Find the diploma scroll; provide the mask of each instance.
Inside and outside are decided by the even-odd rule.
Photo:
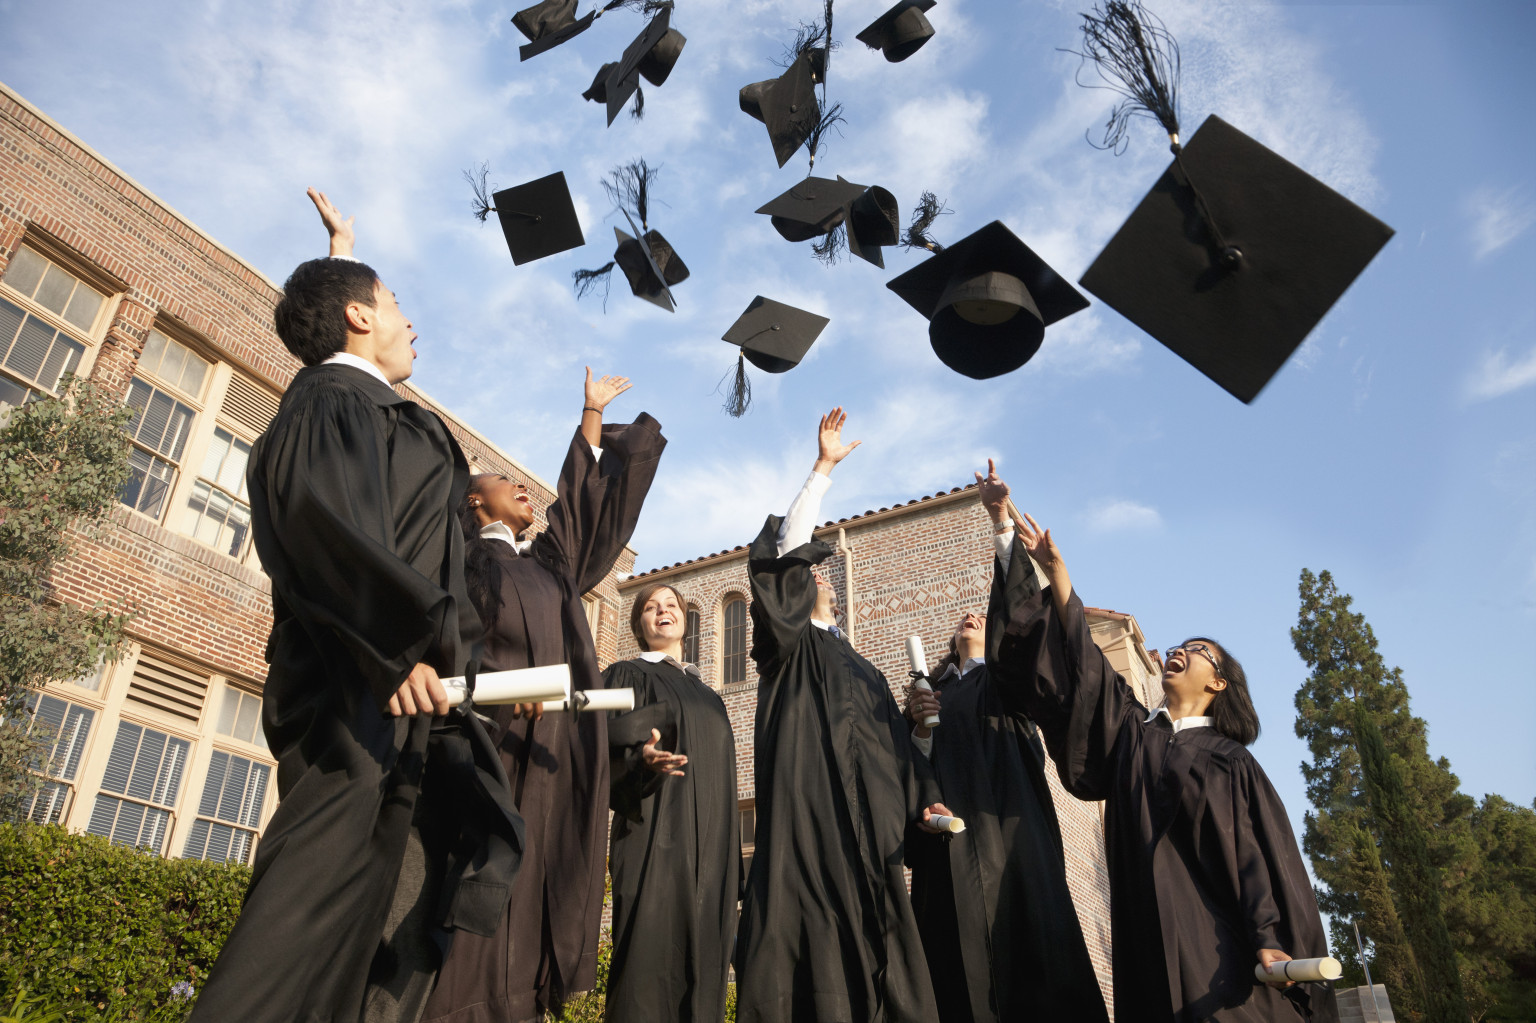
[[[1342,977],[1342,964],[1332,956],[1320,958],[1298,959],[1274,963],[1268,968],[1261,964],[1255,966],[1255,978],[1261,982],[1285,981],[1302,982],[1334,981]]]
[[[921,637],[914,635],[906,639],[906,650],[911,668],[911,674],[917,687],[928,692],[933,691],[927,677],[927,662]],[[936,713],[923,717],[923,726],[931,729],[939,725],[939,717]]]
[[[566,663],[525,669],[490,672],[477,675],[473,698],[477,705],[499,705],[553,701],[565,702],[571,699],[570,668]],[[467,701],[470,695],[467,680],[461,676],[441,679],[447,691],[450,706],[458,706]]]
[[[547,700],[542,703],[542,707],[545,712],[582,711],[616,711],[625,712],[633,710],[635,706],[634,689],[626,687],[613,689],[581,690],[573,692],[569,700]]]
[[[927,823],[932,827],[944,832],[955,834],[963,832],[966,827],[964,820],[958,817],[934,814]]]

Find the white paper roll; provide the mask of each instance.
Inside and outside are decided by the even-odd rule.
[[[571,710],[573,706],[580,711],[618,711],[623,712],[633,710],[635,705],[634,689],[629,687],[623,688],[575,691],[569,700],[551,700],[542,702],[544,712],[558,712]]]
[[[906,651],[912,671],[927,675],[927,666],[925,652],[921,636],[914,635],[907,638],[906,643]],[[924,717],[923,726],[931,729],[939,725],[939,717],[936,713]],[[925,678],[918,678],[915,683],[917,687],[926,691],[932,692],[931,684]]]
[[[485,673],[477,677],[474,698],[478,705],[500,705],[522,703],[542,703],[549,700],[568,701],[571,695],[569,666],[564,664]],[[463,677],[442,678],[448,693],[450,706],[459,706],[468,696],[467,680]]]
[[[1265,982],[1282,980],[1300,982],[1334,981],[1342,977],[1342,964],[1332,956],[1319,958],[1297,959],[1274,963],[1268,969],[1261,964],[1255,966],[1255,976],[1258,981]]]
[[[939,830],[953,834],[957,834],[964,831],[966,826],[962,818],[935,814],[928,821],[929,825]]]

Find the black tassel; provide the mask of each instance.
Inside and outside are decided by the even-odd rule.
[[[658,175],[660,168],[651,168],[643,158],[616,167],[601,184],[609,199],[617,208],[627,211],[644,229],[648,229],[649,189]]]
[[[738,362],[733,383],[726,396],[726,401],[722,407],[725,412],[734,418],[739,418],[749,410],[751,402],[751,385],[745,369],[744,352],[738,354]],[[724,377],[720,383],[724,384]]]
[[[835,265],[846,247],[846,223],[840,222],[830,231],[815,242],[812,247],[812,252],[816,259],[829,266]]]
[[[904,248],[924,248],[936,253],[943,251],[944,246],[936,242],[928,233],[931,226],[940,215],[945,215],[951,213],[932,191],[924,191],[921,196],[918,205],[914,208],[910,225],[901,243]]]
[[[462,172],[466,181],[470,184],[474,194],[472,205],[476,218],[483,223],[491,212],[495,212],[491,197],[495,187],[488,185],[488,162],[483,162],[477,171],[466,170]]]
[[[1067,50],[1081,57],[1085,64],[1092,62],[1104,85],[1086,85],[1092,88],[1107,88],[1125,97],[1111,112],[1099,147],[1121,153],[1128,143],[1127,134],[1131,118],[1139,116],[1155,119],[1163,126],[1176,153],[1179,145],[1177,94],[1180,65],[1179,46],[1162,21],[1136,0],[1109,0],[1101,7],[1082,15],[1083,51]]]
[[[846,123],[846,119],[841,114],[840,102],[825,110],[817,124],[809,133],[805,144],[809,154],[809,173],[814,172],[814,164],[821,147],[825,133],[839,124]],[[842,134],[839,128],[838,135]]]
[[[601,281],[603,295],[602,302],[606,312],[606,303],[611,285],[611,272],[617,263],[611,260],[605,265],[595,270],[579,269],[572,272],[574,290],[578,299],[584,298],[598,287],[598,282]]]
[[[644,97],[643,88],[637,85],[635,93],[634,102],[630,110],[630,113],[633,119],[638,120],[643,119],[644,113]]]

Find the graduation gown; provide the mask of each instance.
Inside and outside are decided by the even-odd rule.
[[[882,674],[842,639],[810,623],[817,592],[811,568],[831,555],[831,548],[815,540],[777,557],[778,516],[770,516],[749,552],[754,659],[760,676],[755,725],[756,842],[745,889],[735,958],[739,1023],[819,1023],[931,1021],[937,1011],[903,871],[905,825],[940,798],[926,761],[912,747],[907,726]]]
[[[995,1023],[1031,1019],[1107,1023],[1107,1013],[1066,880],[1061,838],[1035,729],[1016,702],[1007,699],[986,665],[978,665],[962,676],[951,674],[933,683],[942,703],[941,724],[933,730],[931,762],[947,806],[968,825],[959,835],[939,836],[909,827],[907,853],[912,872],[912,899],[924,944],[942,1023]],[[995,660],[998,632],[989,629],[989,656]]]
[[[432,665],[442,677],[473,672],[481,627],[463,583],[463,540],[455,515],[469,478],[463,454],[439,418],[361,370],[338,364],[301,369],[282,398],[279,413],[254,446],[248,470],[255,544],[271,584],[274,615],[263,704],[263,729],[277,766],[279,805],[258,846],[248,898],[191,1016],[195,1021],[357,1021],[367,1000],[375,1017],[391,1011],[373,1000],[377,990],[395,988],[410,964],[381,944],[413,822],[424,805],[431,807],[426,879],[417,878],[411,895],[435,902],[418,910],[431,919],[439,942],[468,926],[490,932],[503,913],[520,845],[520,824],[505,792],[506,778],[483,726],[468,715],[391,717],[384,706],[418,661]]]
[[[549,713],[535,723],[513,717],[511,707],[481,708],[495,720],[491,730],[526,827],[524,857],[502,925],[492,937],[458,941],[444,963],[425,1018],[463,1023],[498,1023],[538,1018],[544,1010],[557,1008],[567,995],[594,987],[604,886],[609,767],[604,715]],[[484,640],[483,672],[568,663],[573,690],[602,688],[603,683],[582,597],[606,577],[631,535],[665,443],[656,420],[642,413],[634,424],[603,426],[600,462],[577,430],[557,481],[557,497],[547,510],[547,527],[534,538],[530,555],[520,556],[509,543],[492,542],[501,577],[499,616]]]
[[[634,687],[636,710],[610,720],[612,832],[609,853],[613,906],[613,954],[607,990],[605,1019],[611,1023],[716,1023],[723,1018],[731,950],[736,931],[741,865],[734,736],[722,698],[700,679],[671,664],[635,659],[613,663],[603,674],[606,688]],[[654,726],[663,734],[662,748],[689,756],[683,777],[659,775],[645,767],[641,750]]]
[[[1064,620],[1055,613],[1049,588],[1040,591],[1026,552],[1015,540],[1008,579],[994,590],[988,628],[1001,630],[999,666],[1013,695],[1040,726],[1064,786],[1081,800],[1105,800],[1105,834],[1110,882],[1116,1023],[1296,1021],[1309,1012],[1316,1021],[1338,1019],[1331,985],[1299,984],[1282,992],[1254,980],[1258,948],[1276,948],[1298,959],[1329,954],[1314,896],[1283,804],[1248,749],[1209,726],[1173,731],[1167,715],[1149,715],[1092,640],[1081,600],[1073,593]]]

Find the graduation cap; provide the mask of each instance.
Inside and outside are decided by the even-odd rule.
[[[585,297],[602,284],[605,302],[611,272],[616,266],[623,271],[633,294],[671,312],[676,306],[669,288],[687,279],[690,270],[660,232],[649,228],[646,222],[649,200],[649,190],[658,172],[643,160],[638,160],[614,169],[603,183],[604,189],[627,221],[633,234],[615,228],[617,246],[612,260],[598,269],[577,269],[572,275],[577,297]]]
[[[477,218],[483,223],[491,211],[497,214],[515,266],[584,245],[584,238],[563,172],[559,171],[542,178],[492,193],[487,183],[488,165],[483,164],[476,173],[464,171],[475,193],[474,205]]]
[[[1029,360],[1040,347],[1045,327],[1087,307],[1089,302],[998,220],[946,248],[930,240],[920,243],[938,253],[889,282],[888,287],[930,321],[929,340],[940,360],[959,373],[980,380],[1013,371]]]
[[[558,45],[587,30],[602,13],[602,9],[595,9],[580,18],[576,17],[577,0],[544,0],[530,7],[519,11],[512,17],[512,23],[531,41],[519,48],[520,61],[525,61]]]
[[[783,167],[799,148],[806,143],[821,121],[821,110],[816,95],[816,82],[812,70],[812,59],[808,52],[798,57],[783,74],[776,78],[744,86],[739,93],[739,103],[742,110],[766,125],[778,166]]]
[[[639,83],[641,77],[657,87],[667,80],[686,42],[682,33],[670,27],[671,4],[655,6],[658,12],[624,51],[619,61],[605,64],[589,89],[583,93],[584,98],[606,104],[607,122],[610,126],[629,99],[635,97],[634,117],[643,116],[644,98]]]
[[[1123,149],[1130,117],[1151,115],[1168,133],[1174,160],[1080,279],[1087,289],[1240,400],[1251,402],[1395,232],[1363,209],[1216,116],[1209,116],[1185,146],[1180,143],[1177,113],[1178,45],[1160,21],[1138,3],[1111,2],[1084,17],[1084,60],[1093,62],[1108,85],[1126,97],[1111,116],[1101,148]]]
[[[901,62],[921,48],[936,32],[924,13],[936,5],[936,0],[901,0],[855,37],[872,49],[881,50],[888,62]]]
[[[899,211],[894,196],[883,188],[852,183],[839,176],[836,180],[809,176],[755,211],[769,216],[774,227],[787,241],[796,242],[819,238],[813,253],[828,263],[833,262],[845,241],[850,251],[878,266],[884,266],[880,246],[895,244],[899,238]]]
[[[724,407],[729,414],[738,418],[750,408],[751,388],[745,369],[746,360],[768,373],[782,373],[796,367],[829,322],[828,318],[757,295],[721,338],[740,348],[735,379]]]

